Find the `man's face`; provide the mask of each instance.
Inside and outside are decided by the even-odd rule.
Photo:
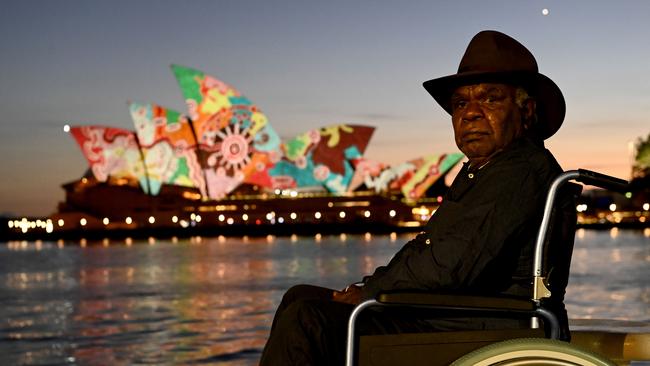
[[[515,87],[503,84],[483,83],[458,87],[451,96],[452,120],[457,147],[469,158],[471,164],[485,162],[495,153],[503,149],[523,133],[522,113],[515,101]]]

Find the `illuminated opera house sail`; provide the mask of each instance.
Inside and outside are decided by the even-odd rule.
[[[376,217],[396,218],[408,222],[427,219],[440,197],[427,194],[443,176],[462,159],[462,154],[455,153],[426,156],[390,166],[363,157],[375,127],[347,124],[331,125],[303,133],[290,139],[281,139],[260,108],[230,85],[195,69],[174,65],[172,69],[187,104],[186,114],[152,103],[129,102],[128,106],[135,130],[95,125],[70,127],[70,132],[80,147],[89,164],[89,171],[81,180],[64,185],[67,200],[59,206],[59,217],[85,215],[86,221],[105,226],[182,225],[199,224],[201,215],[213,223],[263,225],[288,221],[316,223],[334,220]]]

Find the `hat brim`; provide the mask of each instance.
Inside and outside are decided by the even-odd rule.
[[[560,89],[551,79],[540,73],[528,72],[468,72],[451,75],[426,81],[422,84],[440,106],[451,115],[452,111],[450,101],[452,93],[460,86],[490,82],[510,84],[523,87],[536,99],[538,120],[537,133],[542,139],[547,139],[557,132],[563,123],[566,111],[565,99]]]

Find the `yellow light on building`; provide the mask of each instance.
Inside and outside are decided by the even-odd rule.
[[[371,212],[369,210],[365,210],[367,211],[364,211],[364,217],[369,218],[371,216]]]
[[[108,225],[110,222],[109,218],[105,217],[104,217],[102,221],[104,225]]]
[[[646,211],[650,210],[650,203],[644,203],[642,207],[644,208],[642,209]]]
[[[225,221],[225,216],[222,214],[221,213],[218,217],[218,220],[221,222]]]
[[[609,205],[609,210],[613,212],[616,211],[617,205],[613,203]]]
[[[173,218],[171,219],[173,223],[177,223],[178,221],[178,217],[175,215],[171,217]]]
[[[297,214],[295,212],[291,212],[290,214],[290,218],[293,220],[296,220],[297,218]]]
[[[57,223],[59,227],[63,227],[65,222],[64,221],[63,219],[59,219],[57,222]]]
[[[85,226],[87,224],[87,220],[85,218],[81,218],[80,220],[80,224],[81,226]]]
[[[243,215],[242,213],[242,219],[243,221],[247,221],[249,217],[248,216],[248,215],[244,213]]]
[[[394,210],[390,210],[389,212],[389,216],[391,217],[395,217],[396,215],[396,211]]]
[[[314,216],[316,219],[320,219],[322,216],[320,212],[315,212]]]
[[[131,217],[126,217],[125,222],[127,225],[131,225],[133,221]]]
[[[154,216],[150,216],[148,219],[148,221],[150,224],[154,224],[155,222],[155,218]]]
[[[230,225],[234,224],[234,219],[232,218],[228,218],[226,222],[227,222],[228,225]]]
[[[200,222],[201,222],[202,218],[201,216],[197,214],[194,219],[197,223]]]

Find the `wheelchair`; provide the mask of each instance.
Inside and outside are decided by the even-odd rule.
[[[575,201],[583,186],[569,182],[573,181],[624,193],[628,186],[627,181],[583,169],[562,172],[553,182],[548,192],[534,250],[531,297],[527,298],[410,292],[380,293],[375,299],[367,300],[356,307],[349,318],[346,351],[346,366],[423,365],[435,366],[440,365],[466,366],[473,365],[626,365],[632,360],[650,360],[650,333],[632,334],[600,332],[573,332],[572,344],[567,342],[570,337],[567,329],[561,329],[561,317],[566,315],[565,307],[557,308],[558,301],[551,301],[552,296],[562,304],[570,263],[553,263],[552,258],[558,257],[558,250],[565,252],[563,257],[570,261],[576,226]],[[520,318],[531,324],[527,328],[488,330],[470,330],[424,333],[410,333],[356,336],[357,324],[362,311],[383,311],[388,309],[395,311],[421,312],[433,316]]]

